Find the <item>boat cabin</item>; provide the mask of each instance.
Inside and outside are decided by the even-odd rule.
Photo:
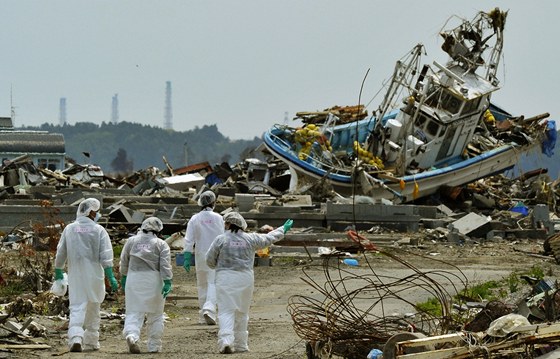
[[[405,99],[406,104],[394,119],[387,121],[386,126],[390,128],[389,137],[384,146],[387,163],[398,161],[400,156],[406,158],[406,168],[410,171],[417,169],[437,168],[453,164],[461,160],[467,145],[471,141],[483,113],[488,109],[490,94],[499,89],[483,78],[474,73],[466,72],[459,66],[449,68],[440,67],[441,70],[423,78],[417,84],[415,94],[410,98]]]

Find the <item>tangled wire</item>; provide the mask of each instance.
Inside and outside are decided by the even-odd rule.
[[[361,245],[364,253],[374,251],[399,263],[407,274],[400,278],[387,271],[376,270],[374,261],[364,254],[363,258],[370,270],[342,265],[339,257],[327,257],[323,261],[324,284],[312,279],[310,272],[312,265],[304,268],[304,281],[314,289],[313,296],[295,295],[289,299],[288,311],[292,318],[294,328],[298,336],[307,341],[309,350],[320,357],[326,357],[334,354],[347,358],[366,357],[372,348],[382,348],[389,338],[397,333],[408,332],[418,332],[429,336],[444,334],[456,329],[461,325],[450,315],[453,303],[459,293],[467,288],[468,280],[462,271],[454,265],[432,258],[427,258],[434,262],[434,268],[449,268],[449,270],[437,269],[423,271],[399,257],[406,251],[395,249],[388,251],[379,249],[362,237],[353,232],[349,232],[350,237]],[[436,311],[424,309],[409,298],[423,298],[437,301]],[[392,314],[396,307],[402,313],[412,312],[412,314]]]

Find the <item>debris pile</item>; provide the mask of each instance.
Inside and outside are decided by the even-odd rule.
[[[555,278],[538,279],[526,276],[521,277],[526,283],[517,283],[518,287],[504,301],[488,300],[481,301],[474,296],[477,292],[460,268],[435,258],[423,258],[434,262],[433,270],[418,270],[413,263],[401,259],[404,251],[398,248],[382,249],[354,232],[348,232],[349,236],[358,242],[365,254],[359,256],[363,270],[356,270],[340,259],[340,253],[325,256],[322,263],[324,275],[324,282],[312,278],[307,272],[311,267],[304,268],[304,280],[311,288],[310,295],[294,295],[289,299],[288,309],[293,321],[293,326],[298,336],[307,342],[307,357],[313,359],[330,357],[334,355],[346,358],[369,358],[372,352],[383,354],[383,358],[397,358],[404,354],[408,358],[433,358],[437,357],[472,358],[486,357],[499,358],[510,358],[513,352],[517,352],[519,358],[530,358],[553,351],[560,351],[560,292]],[[410,271],[410,275],[401,278],[375,268],[380,255]],[[427,302],[419,303],[413,302],[410,298],[428,298]]]
[[[4,252],[0,265],[0,286],[24,291],[27,295],[4,295],[0,320],[0,336],[6,337],[5,343],[39,349],[49,347],[36,339],[44,336],[44,329],[30,318],[39,315],[65,318],[68,314],[68,298],[52,296],[47,290],[52,283],[52,257],[62,230],[67,222],[74,220],[77,204],[86,197],[99,198],[102,204],[100,224],[106,227],[116,249],[138,228],[145,217],[155,215],[164,221],[164,236],[173,251],[182,251],[184,231],[190,217],[200,210],[195,200],[202,191],[211,189],[218,195],[216,211],[239,210],[253,229],[279,226],[288,215],[298,226],[278,245],[256,254],[256,265],[268,266],[280,248],[303,247],[307,253],[315,248],[329,254],[323,263],[327,285],[305,279],[323,299],[299,295],[290,300],[289,309],[297,333],[308,342],[308,357],[333,354],[350,357],[366,357],[372,349],[383,351],[387,358],[392,353],[439,351],[443,342],[464,352],[464,338],[473,339],[469,349],[473,354],[482,347],[515,350],[524,345],[533,345],[536,353],[542,340],[542,322],[557,322],[560,304],[555,277],[535,281],[521,298],[507,302],[478,303],[477,298],[464,299],[470,285],[460,269],[439,261],[433,272],[425,273],[399,258],[399,248],[408,247],[412,250],[428,242],[441,242],[456,246],[504,240],[513,243],[518,239],[529,238],[544,242],[543,252],[526,254],[560,261],[560,246],[558,210],[559,182],[550,180],[545,169],[536,170],[513,179],[500,175],[476,181],[464,187],[444,187],[437,195],[406,205],[397,205],[388,200],[375,201],[365,196],[342,197],[321,181],[289,192],[290,175],[286,164],[275,160],[248,159],[232,166],[227,163],[211,166],[207,162],[174,169],[167,162],[165,170],[150,167],[127,176],[115,178],[108,176],[98,166],[73,164],[63,172],[35,167],[29,157],[23,156],[12,160],[0,169],[0,251]],[[358,274],[344,266],[336,255],[341,251],[357,253],[374,251],[410,269],[411,275],[402,278],[376,273],[374,262],[366,262],[372,273]],[[521,315],[529,321],[499,339],[487,331],[497,326],[495,321],[513,314]],[[434,297],[439,313],[406,301],[407,292],[420,290]],[[388,309],[387,302],[413,308],[404,314]],[[558,330],[554,323],[545,328],[546,338],[555,340]],[[340,233],[349,229],[360,232],[347,238]],[[378,243],[377,247],[370,247],[365,238]],[[108,315],[108,319],[119,319],[121,315]]]
[[[348,123],[357,121],[367,117],[368,113],[364,105],[358,105],[354,106],[333,106],[322,111],[308,112],[297,112],[295,119],[301,119],[304,124],[319,124],[327,122],[330,114],[337,116],[339,119],[339,123]]]

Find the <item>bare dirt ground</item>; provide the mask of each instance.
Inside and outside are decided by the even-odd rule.
[[[292,326],[292,320],[287,311],[288,298],[295,294],[313,295],[311,288],[301,279],[303,264],[310,260],[305,254],[301,256],[291,254],[284,256],[274,255],[271,267],[255,267],[255,291],[250,313],[249,334],[250,353],[233,353],[233,357],[246,358],[306,358],[305,342],[297,336]],[[520,273],[537,266],[541,268],[549,275],[558,273],[559,268],[553,259],[529,255],[542,253],[542,241],[524,240],[515,242],[507,241],[461,246],[438,243],[429,243],[419,247],[410,247],[409,251],[455,264],[472,280],[482,282],[506,277],[513,271]],[[194,270],[189,273],[175,266],[172,297],[180,299],[168,300],[165,310],[169,318],[165,328],[163,353],[146,354],[145,333],[141,339],[142,358],[222,358],[217,349],[217,326],[198,325],[195,276]],[[47,327],[48,333],[44,343],[50,345],[51,349],[39,350],[17,350],[10,353],[0,353],[0,358],[43,358],[55,356],[66,358],[112,358],[129,356],[126,344],[121,334],[122,319],[103,319],[101,331],[101,349],[95,352],[69,353],[66,344],[64,321],[37,316],[35,320]],[[371,255],[377,270],[385,270],[397,275],[403,267],[387,257]],[[438,266],[431,260],[411,255],[401,256],[418,268],[431,269]],[[107,311],[115,311],[124,307],[124,299],[121,295],[117,301],[106,301],[102,307]],[[312,276],[319,281],[323,280],[323,269],[318,266],[311,270]],[[358,255],[360,266],[350,269],[358,271],[370,270]],[[315,257],[313,264],[318,264],[322,261]],[[428,299],[419,297],[412,301],[422,301]]]

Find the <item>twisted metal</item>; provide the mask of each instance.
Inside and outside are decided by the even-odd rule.
[[[312,287],[311,295],[295,295],[289,298],[288,311],[292,318],[294,330],[298,336],[314,346],[316,352],[322,352],[326,356],[335,354],[346,358],[366,357],[372,348],[382,348],[389,338],[395,334],[405,331],[419,332],[428,336],[444,334],[455,330],[460,326],[451,315],[451,308],[458,293],[467,288],[468,280],[462,271],[456,266],[434,258],[419,256],[434,262],[434,268],[445,268],[449,269],[434,269],[423,271],[400,257],[405,251],[393,248],[389,250],[379,249],[362,237],[353,232],[349,232],[349,237],[358,242],[364,251],[363,260],[369,269],[341,266],[341,257],[327,257],[321,263],[325,280],[320,282],[312,278],[312,269],[319,265],[309,265],[303,269],[303,280]],[[365,253],[373,251],[393,260],[411,273],[401,278],[375,269],[375,262]],[[434,298],[441,306],[441,313],[436,314],[423,310],[410,298]],[[386,306],[390,303],[393,307],[398,306],[401,311],[415,312],[407,315],[388,313]],[[406,252],[408,256],[414,253]]]

